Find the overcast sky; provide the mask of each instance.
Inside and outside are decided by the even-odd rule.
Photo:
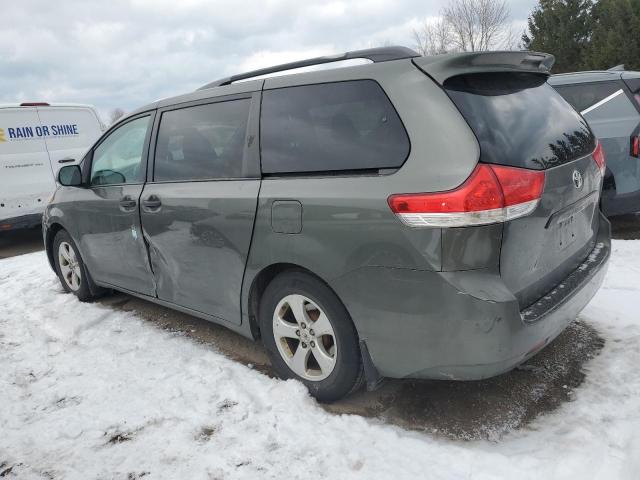
[[[96,105],[105,120],[109,111],[116,107],[130,110],[160,98],[190,91],[216,78],[252,69],[302,58],[376,46],[386,43],[412,46],[411,30],[424,18],[436,16],[446,0],[362,0],[319,2],[288,0],[245,1],[241,0],[22,0],[3,3],[1,11],[2,23],[0,30],[0,103],[31,101],[90,103]],[[528,14],[537,2],[533,0],[508,0],[515,27],[521,32]]]

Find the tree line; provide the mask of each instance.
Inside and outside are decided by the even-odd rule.
[[[540,0],[528,18],[528,28],[522,34],[519,43],[513,29],[507,3],[503,0],[450,0],[437,17],[424,22],[419,29],[413,31],[416,49],[423,55],[435,55],[449,52],[524,49],[552,53],[556,58],[554,73],[609,68],[623,63],[628,70],[640,70],[640,0]]]
[[[441,10],[438,17],[425,21],[419,28],[413,30],[414,46],[419,53],[426,56],[465,51],[482,51],[498,49],[514,49],[515,43],[510,20],[510,10],[504,0],[452,0]]]
[[[624,63],[626,70],[640,70],[640,0],[539,0],[539,4],[528,18],[528,31],[522,35],[522,47],[526,49],[546,52],[554,54],[556,58],[554,73],[585,70],[606,69]]]

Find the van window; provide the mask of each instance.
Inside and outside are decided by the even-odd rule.
[[[109,134],[98,146],[94,151],[91,172],[91,185],[104,185],[134,183],[139,183],[143,181],[145,176],[142,159],[144,144],[149,124],[150,116],[145,116],[126,123]]]
[[[245,173],[243,158],[245,141],[251,99],[241,99],[202,105],[164,112],[161,119],[156,147],[154,174],[154,181],[171,181],[200,180],[243,177]]]
[[[473,130],[480,145],[480,158],[482,162],[541,170],[564,164],[590,154],[595,148],[595,138],[584,119],[562,99],[560,95],[547,83],[545,76],[525,73],[480,73],[452,77],[444,82],[444,88]]]
[[[632,92],[636,94],[640,93],[640,77],[635,78],[623,77],[624,81],[627,86],[631,91]]]
[[[566,101],[574,107],[577,111],[581,112],[616,92],[622,88],[622,84],[617,81],[607,81],[603,82],[565,85],[555,85],[554,87]]]
[[[268,174],[394,168],[400,167],[407,158],[410,148],[408,136],[397,113],[381,87],[374,80],[359,80],[291,87],[265,91],[263,95],[261,121],[261,155],[262,171]]]

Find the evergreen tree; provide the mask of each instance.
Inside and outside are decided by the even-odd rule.
[[[592,30],[591,11],[593,4],[591,0],[541,0],[528,19],[528,31],[522,35],[522,42],[525,49],[550,53],[557,57],[553,70],[556,73],[581,70],[587,67],[586,59]]]
[[[591,69],[606,69],[619,64],[625,64],[625,70],[640,70],[640,0],[599,0],[594,6],[592,11],[593,25],[593,32],[585,62]]]

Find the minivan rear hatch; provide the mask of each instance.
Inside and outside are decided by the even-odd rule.
[[[481,71],[463,68],[457,76],[454,69],[449,71],[449,77],[438,79],[474,132],[480,145],[480,162],[503,165],[545,172],[545,184],[538,206],[530,215],[504,222],[500,266],[500,273],[506,285],[518,299],[521,310],[525,310],[563,282],[566,277],[583,263],[594,248],[599,226],[598,207],[602,174],[592,155],[596,146],[596,139],[582,117],[547,83],[545,57],[541,56],[538,69],[525,61],[523,68],[500,65],[494,71],[484,62]],[[517,52],[525,59],[526,53]]]

